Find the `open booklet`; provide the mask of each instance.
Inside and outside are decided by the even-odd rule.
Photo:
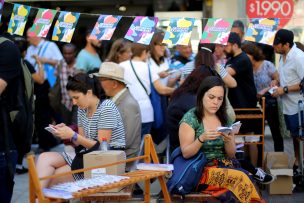
[[[233,123],[230,127],[219,127],[218,126],[217,131],[222,132],[226,134],[228,134],[232,132],[232,133],[237,134],[239,133],[240,128],[242,124],[239,120],[238,122]]]

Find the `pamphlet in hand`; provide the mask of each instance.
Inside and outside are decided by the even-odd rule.
[[[49,126],[44,128],[44,129],[53,134],[57,132],[57,130],[51,125]]]
[[[239,120],[238,122],[233,123],[230,127],[218,127],[217,130],[218,132],[222,132],[226,134],[232,133],[237,134],[239,133],[240,128],[242,124]]]
[[[276,86],[273,87],[268,90],[268,92],[271,94],[273,94],[276,90],[278,87]]]

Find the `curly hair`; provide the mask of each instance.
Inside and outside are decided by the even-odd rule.
[[[255,61],[261,61],[265,59],[265,57],[262,51],[257,45],[252,42],[245,41],[247,42],[245,43],[243,43],[242,47],[241,47],[243,51],[249,55],[251,55]]]

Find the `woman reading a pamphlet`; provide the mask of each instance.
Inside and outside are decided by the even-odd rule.
[[[74,144],[76,149],[82,148],[82,151],[94,149],[94,151],[99,150],[99,141],[106,139],[110,149],[114,149],[123,150],[125,147],[125,136],[123,124],[121,116],[115,104],[110,100],[101,100],[102,98],[101,94],[102,90],[99,80],[92,75],[88,75],[83,73],[80,73],[71,78],[70,76],[66,87],[74,105],[78,105],[78,113],[77,118],[78,132],[73,131],[71,128],[62,123],[54,126],[50,125],[53,135],[63,140],[69,140]],[[75,154],[66,152],[61,153],[55,152],[45,152],[40,155],[37,162],[38,177],[43,177],[59,173],[70,171],[72,163],[75,157]],[[84,174],[78,173],[76,174],[64,176],[57,179],[46,180],[42,180],[41,183],[42,188],[59,183],[82,179]]]
[[[207,159],[207,163],[198,187],[198,191],[207,191],[216,196],[215,191],[222,194],[229,191],[235,195],[227,195],[231,198],[237,198],[237,200],[243,203],[252,202],[264,202],[259,195],[254,185],[249,178],[247,171],[241,169],[239,162],[235,158],[235,151],[236,153],[234,134],[232,131],[228,134],[215,130],[219,127],[224,126],[231,126],[232,122],[228,118],[225,106],[226,105],[225,96],[226,92],[224,82],[218,77],[214,76],[210,76],[203,80],[197,94],[197,98],[196,107],[190,110],[185,114],[180,123],[179,133],[180,145],[184,158],[190,158],[200,151],[204,153]]]

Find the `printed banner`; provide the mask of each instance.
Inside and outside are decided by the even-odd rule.
[[[142,44],[149,45],[152,38],[154,34],[155,30],[155,28],[158,22],[158,18],[157,17],[153,17],[137,16],[134,20],[126,35],[125,34],[125,39],[127,39],[133,42],[141,43]]]
[[[78,21],[80,14],[81,13],[61,11],[59,16],[54,27],[53,33],[52,36],[52,40],[57,41],[65,42],[70,43],[75,30],[76,25]]]
[[[249,23],[247,31],[244,39],[250,41],[260,43],[267,44],[272,46],[273,44],[275,34],[278,28],[279,23],[279,19],[277,18],[254,18],[256,19],[251,19],[250,23]]]
[[[19,4],[14,4],[13,12],[12,12],[10,20],[8,27],[8,33],[12,34],[16,34],[22,36],[24,32],[25,26],[27,22],[28,16],[30,12],[31,7]]]
[[[4,4],[4,0],[0,0],[0,23],[1,21],[2,13]]]
[[[164,38],[162,43],[164,43],[170,46],[175,45],[188,45],[190,40],[193,27],[195,19],[193,18],[171,18],[170,23],[165,34]]]
[[[209,18],[206,26],[205,26],[200,43],[213,43],[225,45],[227,44],[228,39],[232,25],[233,19],[212,18],[210,18],[210,19]]]
[[[50,27],[57,12],[56,10],[46,9],[39,8],[38,12],[34,21],[34,23],[28,33],[29,36],[35,36],[42,37],[46,37],[49,31]]]
[[[107,15],[100,15],[98,19],[90,36],[90,38],[101,40],[110,40],[112,37],[118,23],[122,17],[123,16]]]

